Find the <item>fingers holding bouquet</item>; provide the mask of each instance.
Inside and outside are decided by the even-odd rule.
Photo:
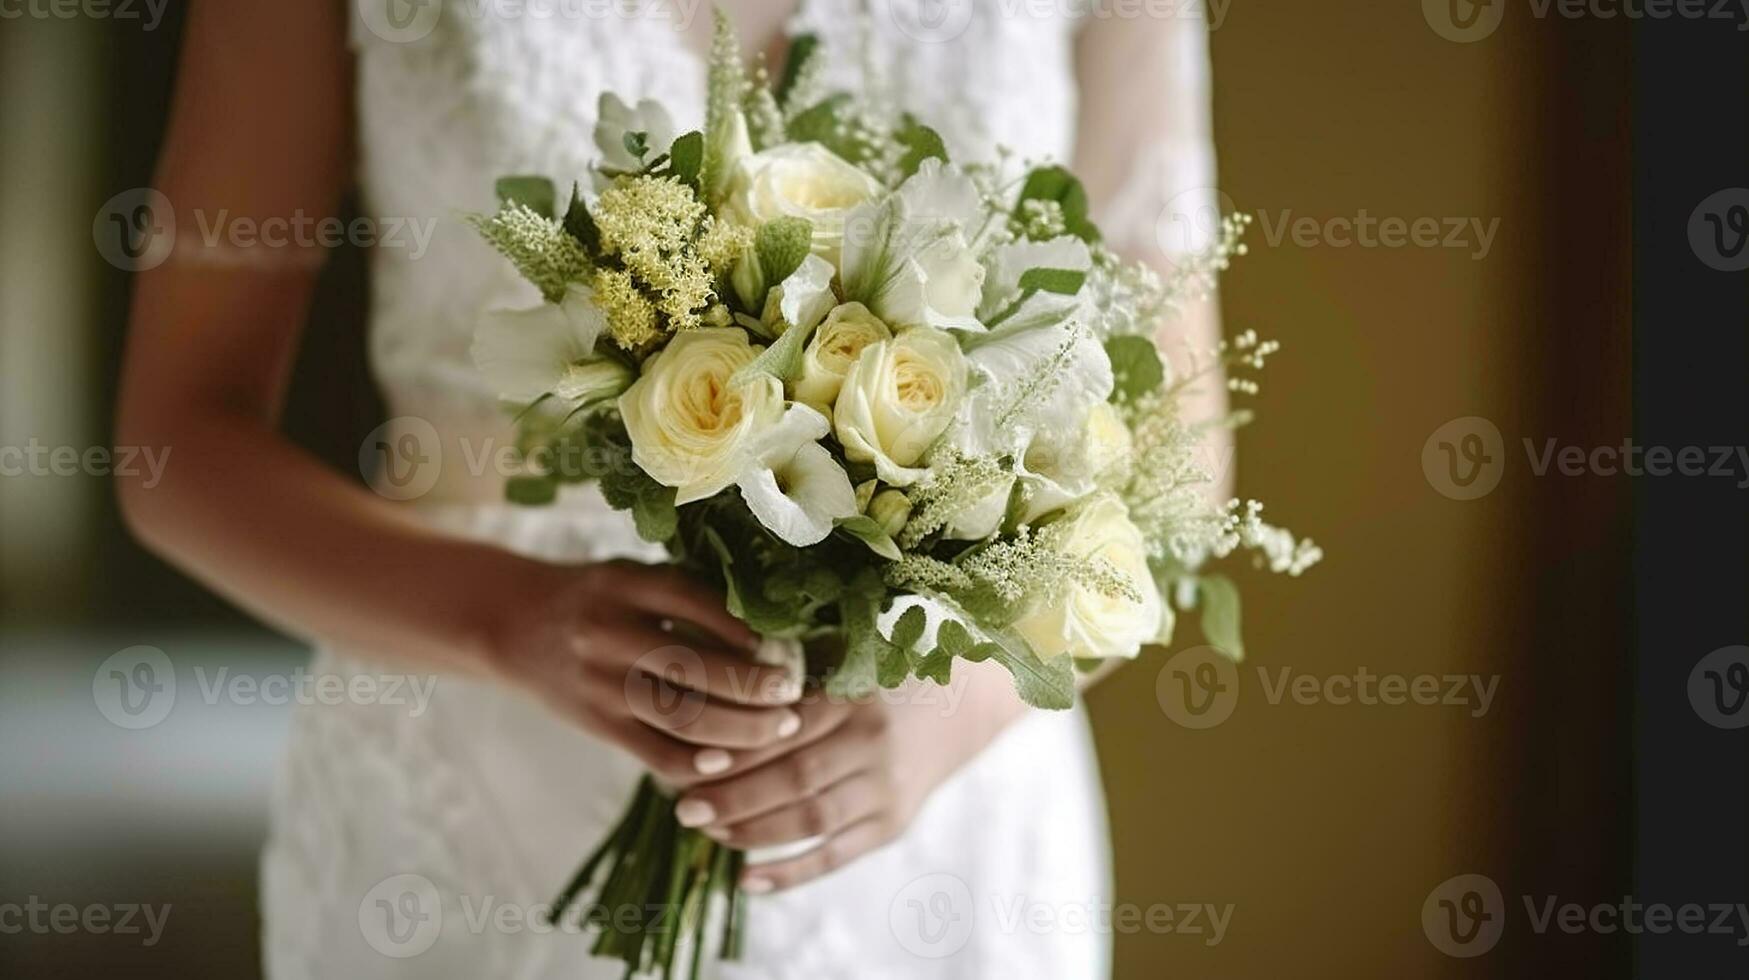
[[[685,786],[732,770],[738,756],[772,747],[800,732],[804,722],[793,705],[801,695],[800,685],[785,668],[755,662],[759,638],[724,610],[722,598],[674,568],[611,561],[576,569],[552,567],[527,608],[513,611],[491,642],[493,660],[501,673],[586,730],[625,749],[671,786]]]

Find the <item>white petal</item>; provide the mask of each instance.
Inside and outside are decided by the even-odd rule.
[[[1054,369],[1061,373],[1050,389],[1027,407],[1023,417],[1000,432],[986,432],[990,436],[1012,442],[1006,449],[1022,449],[1034,433],[1047,426],[1067,432],[1081,432],[1089,408],[1109,398],[1114,384],[1109,357],[1087,330],[1073,330],[1068,324],[1005,330],[974,347],[967,355],[974,366],[990,381],[976,391],[973,418],[1005,408],[1017,386],[1045,371],[1053,356],[1072,335],[1075,339],[1067,362]],[[969,428],[973,433],[983,431],[976,423]]]
[[[830,263],[816,255],[809,254],[797,269],[781,282],[768,299],[768,306],[774,299],[777,304],[777,312],[789,329],[799,328],[808,329],[818,325],[830,312],[837,303],[831,284],[835,271]]]
[[[987,276],[978,315],[987,320],[1003,312],[1021,296],[1020,281],[1025,272],[1035,269],[1064,269],[1085,272],[1091,268],[1091,255],[1085,243],[1071,236],[1062,236],[1046,242],[1019,241],[996,248],[986,259]],[[1080,306],[1080,297],[1040,291],[1029,299],[1021,310],[1004,321],[1003,326],[1017,328],[1061,319]]]
[[[830,534],[836,520],[857,514],[855,492],[845,472],[828,451],[816,443],[807,443],[775,469],[762,467],[740,481],[740,488],[749,508],[764,525],[781,539],[794,546],[804,547],[818,543]]]
[[[531,401],[555,388],[568,365],[591,356],[597,339],[606,322],[587,287],[573,284],[560,305],[545,303],[530,309],[488,311],[477,328],[471,351],[474,361],[495,393],[511,401]]]
[[[815,443],[830,431],[830,421],[816,409],[802,403],[791,403],[776,424],[757,435],[753,450],[754,457],[764,466],[768,468],[780,465],[806,445]]]
[[[932,158],[922,162],[917,172],[903,183],[897,191],[911,213],[937,221],[948,221],[958,224],[969,234],[983,223],[986,213],[984,203],[975,183],[961,171],[943,165],[942,161]]]

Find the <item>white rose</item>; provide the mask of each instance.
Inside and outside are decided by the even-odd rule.
[[[785,403],[780,381],[763,373],[742,383],[730,383],[734,375],[760,352],[739,328],[706,328],[681,331],[667,346],[645,363],[642,376],[620,397],[618,404],[633,446],[633,461],[658,482],[678,489],[677,504],[706,498],[737,482],[753,462],[753,437],[782,418]]]
[[[780,217],[801,217],[811,222],[813,250],[837,266],[843,240],[846,215],[851,208],[882,193],[883,187],[872,177],[815,142],[780,145],[741,159],[728,188],[727,210],[746,224],[756,226]]]
[[[880,480],[892,486],[910,486],[923,476],[923,470],[913,468],[950,423],[966,389],[966,361],[952,335],[926,328],[915,328],[894,338],[867,345],[847,372],[834,407],[835,431],[848,460],[874,464]]]
[[[1062,554],[1104,558],[1131,586],[1141,599],[1109,594],[1084,583],[1068,582],[1050,602],[1038,605],[1023,615],[1012,627],[1040,656],[1049,658],[1066,652],[1080,659],[1135,658],[1142,645],[1161,635],[1165,608],[1147,564],[1145,543],[1139,531],[1129,519],[1126,507],[1113,495],[1101,494],[1087,500],[1046,530]]]
[[[830,414],[847,373],[865,348],[874,343],[891,339],[892,333],[884,323],[874,316],[861,303],[850,303],[834,307],[815,332],[804,351],[800,376],[794,383],[794,399]]]

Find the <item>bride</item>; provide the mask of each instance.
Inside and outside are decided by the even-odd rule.
[[[688,126],[700,122],[709,19],[695,2],[518,0],[201,0],[190,11],[172,118],[155,187],[188,221],[310,221],[331,216],[354,179],[362,184],[366,229],[436,221],[428,250],[373,250],[371,360],[394,419],[361,448],[365,459],[417,467],[415,478],[365,488],[311,460],[276,432],[282,397],[310,304],[314,250],[266,249],[242,263],[185,240],[136,284],[118,441],[176,450],[160,485],[122,484],[123,512],[143,540],[245,608],[318,646],[313,672],[338,691],[370,691],[356,681],[435,676],[430,702],[419,711],[366,696],[327,698],[295,714],[262,865],[265,968],[273,978],[584,978],[619,974],[588,955],[589,937],[542,926],[539,911],[608,828],[645,770],[685,790],[680,818],[742,848],[796,845],[745,871],[751,924],[742,960],[717,966],[719,976],[758,978],[1091,978],[1109,975],[1107,840],[1098,777],[1083,711],[1027,713],[1003,672],[958,671],[954,688],[846,706],[745,681],[752,636],[712,595],[671,572],[592,491],[536,511],[502,504],[502,474],[481,462],[507,439],[507,419],[475,379],[467,348],[478,313],[531,298],[450,209],[491,210],[494,175],[529,172],[567,183],[587,171],[599,92],[660,99]],[[728,0],[745,46],[780,64],[790,36],[816,34],[835,87],[859,87],[872,70],[965,158],[1064,159],[1085,178],[1111,244],[1165,263],[1213,201],[1204,21],[1193,3],[1156,9],[978,0]],[[676,620],[711,637],[691,685],[709,700],[682,726],[634,693],[673,667]],[[1203,309],[1175,341],[1211,346],[1214,315]]]

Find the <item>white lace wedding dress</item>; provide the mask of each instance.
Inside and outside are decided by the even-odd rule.
[[[402,705],[303,706],[296,713],[262,866],[266,968],[275,980],[373,978],[619,978],[615,963],[590,958],[587,937],[540,929],[534,917],[613,822],[641,774],[633,759],[550,715],[521,693],[445,675],[422,714]],[[355,18],[361,173],[367,211],[382,218],[440,218],[426,255],[383,247],[374,258],[371,356],[393,416],[427,421],[441,434],[441,480],[410,507],[434,526],[557,562],[581,562],[623,555],[658,559],[600,499],[585,491],[554,509],[518,510],[493,502],[502,479],[476,460],[485,439],[503,434],[503,416],[475,377],[467,352],[476,314],[490,305],[527,305],[533,293],[453,216],[491,208],[495,175],[545,173],[564,184],[587,171],[598,92],[661,99],[685,126],[701,121],[704,72],[696,36],[675,31],[671,17],[691,5],[664,2],[643,17],[607,16],[593,3],[443,0],[436,23],[423,36],[399,41]],[[745,959],[706,971],[723,978],[1075,980],[1109,975],[1109,936],[1097,930],[1097,912],[1110,901],[1106,828],[1095,762],[1083,712],[1037,713],[1018,723],[938,790],[900,841],[822,880],[776,896],[753,898]],[[999,143],[1030,159],[1072,157],[1077,123],[1076,48],[1089,30],[1150,30],[1172,42],[1130,66],[1099,66],[1134,78],[1130,94],[1106,93],[1083,111],[1128,113],[1107,159],[1106,233],[1135,247],[1151,244],[1163,204],[1182,189],[1208,185],[1205,29],[1199,18],[1176,25],[1096,25],[1002,1],[875,0],[869,24],[876,53],[897,93],[967,159],[988,158]],[[833,82],[858,83],[857,0],[810,0],[790,27],[822,37]],[[318,652],[315,673],[375,673],[369,651]]]

